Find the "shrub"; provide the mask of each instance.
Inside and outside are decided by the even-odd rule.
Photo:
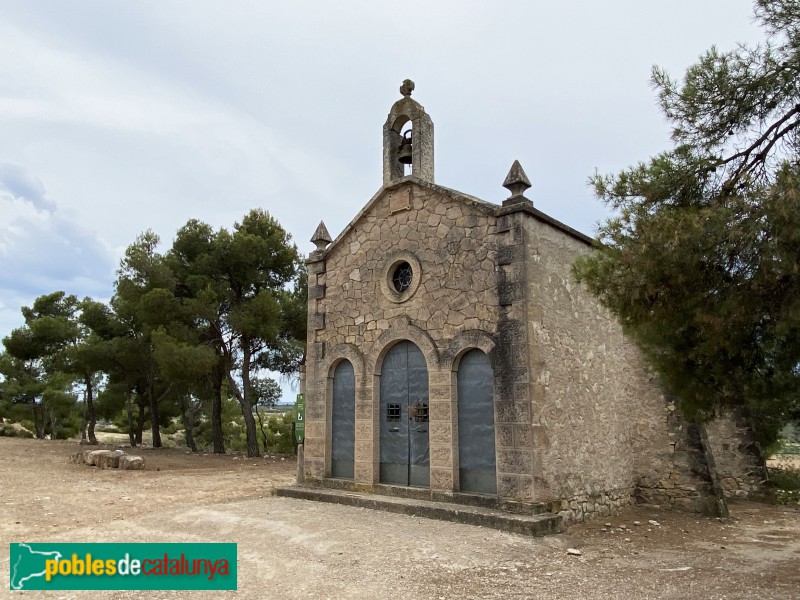
[[[0,437],[7,437],[30,438],[34,437],[33,433],[21,427],[16,427],[11,424],[4,424],[0,426]]]
[[[268,451],[279,454],[289,454],[293,453],[292,435],[292,423],[291,418],[287,418],[287,415],[281,414],[272,414],[267,421],[267,437],[269,446]]]
[[[795,504],[800,505],[800,469],[791,467],[783,468],[769,468],[769,480],[771,491],[776,502],[780,504]]]

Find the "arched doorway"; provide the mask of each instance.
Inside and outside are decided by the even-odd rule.
[[[348,361],[343,359],[336,367],[334,372],[332,390],[331,477],[340,478],[352,479],[354,474],[355,418],[355,381],[353,365]]]
[[[391,348],[383,360],[380,375],[380,482],[389,484],[422,487],[429,487],[430,477],[429,469],[428,404],[428,372],[424,355],[416,345],[408,341],[402,341]]]
[[[459,469],[460,489],[464,491],[491,494],[497,494],[496,473],[495,438],[493,396],[493,372],[487,355],[476,348],[466,353],[460,361],[457,376],[457,397],[459,445]]]

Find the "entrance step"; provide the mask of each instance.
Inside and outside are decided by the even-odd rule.
[[[461,503],[426,500],[410,497],[388,496],[316,487],[292,486],[277,489],[276,494],[280,496],[322,502],[326,502],[403,514],[420,517],[486,527],[529,536],[539,536],[563,532],[562,517],[549,513],[518,513]]]

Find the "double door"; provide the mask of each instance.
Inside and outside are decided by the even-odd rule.
[[[381,370],[380,391],[380,482],[388,484],[421,487],[428,487],[430,483],[429,437],[428,373],[424,356],[417,346],[407,340],[392,347],[384,359]]]

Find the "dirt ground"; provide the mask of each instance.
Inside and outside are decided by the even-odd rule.
[[[743,503],[732,506],[733,520],[726,522],[655,509],[635,508],[611,519],[573,526],[566,534],[533,539],[483,528],[273,496],[274,488],[294,481],[295,461],[276,457],[248,459],[238,456],[191,455],[180,449],[140,450],[148,463],[145,471],[104,470],[68,463],[68,455],[79,448],[76,443],[0,438],[0,596],[58,599],[209,598],[271,599],[332,598],[454,599],[458,598],[617,599],[777,599],[800,598],[800,509]],[[9,542],[166,542],[237,541],[239,562],[238,592],[13,592],[9,591]],[[582,556],[567,555],[566,548],[580,548]]]

